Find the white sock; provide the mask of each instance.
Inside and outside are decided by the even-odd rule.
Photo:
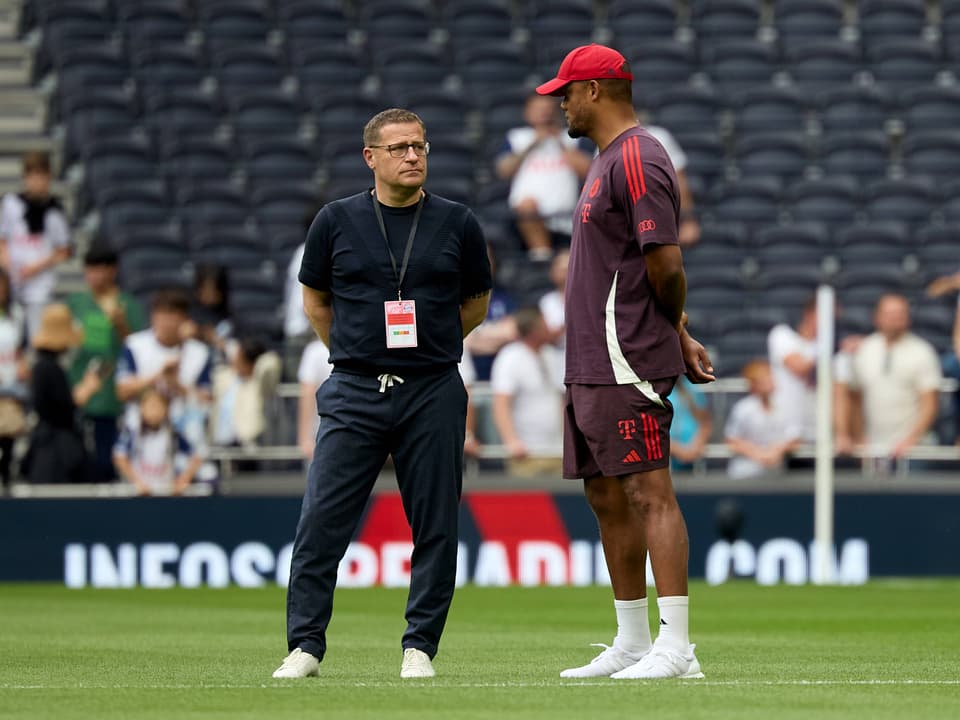
[[[631,654],[640,655],[646,652],[651,646],[651,636],[648,619],[648,602],[646,598],[634,600],[614,600],[618,627],[618,632],[612,645]]]
[[[657,601],[660,615],[659,634],[657,640],[685,653],[689,646],[688,621],[688,596],[671,596],[667,597],[659,597]]]

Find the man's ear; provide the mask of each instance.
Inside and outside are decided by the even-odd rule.
[[[595,80],[589,80],[589,95],[591,100],[595,101],[599,98],[600,94],[600,85],[599,81]]]
[[[371,170],[374,168],[373,153],[371,149],[365,147],[363,150],[363,156],[366,163]]]

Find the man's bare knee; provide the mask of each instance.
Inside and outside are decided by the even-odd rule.
[[[627,503],[623,490],[614,478],[596,477],[585,482],[585,496],[591,508],[599,520],[611,519],[623,514],[627,508]]]
[[[652,473],[646,473],[629,476],[623,480],[623,491],[632,511],[644,517],[656,516],[670,511],[676,504],[676,499],[672,487],[669,483],[669,475],[665,484],[663,478],[656,476]]]

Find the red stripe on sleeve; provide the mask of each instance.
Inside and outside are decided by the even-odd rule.
[[[629,139],[633,148],[638,176],[641,196],[646,194],[645,178],[643,170],[642,159],[639,146],[639,140],[637,136],[634,136]]]
[[[634,204],[640,196],[639,189],[633,170],[628,149],[628,141],[621,146],[621,151],[624,169],[631,197]]]

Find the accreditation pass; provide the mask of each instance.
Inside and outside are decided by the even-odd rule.
[[[387,349],[413,348],[417,346],[416,305],[414,300],[385,301],[386,341]]]

